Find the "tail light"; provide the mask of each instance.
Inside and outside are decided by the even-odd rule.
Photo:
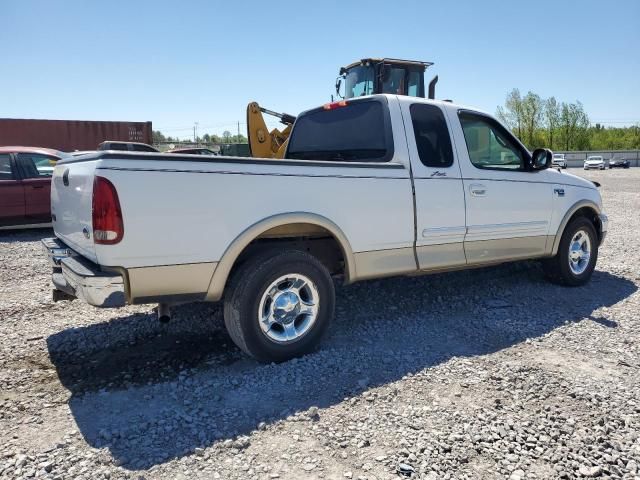
[[[124,229],[122,213],[116,189],[112,183],[104,177],[96,176],[94,180],[93,190],[92,213],[94,243],[110,245],[119,243],[122,239],[124,234]]]

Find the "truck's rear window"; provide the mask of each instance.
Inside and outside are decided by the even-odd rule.
[[[312,111],[298,118],[292,133],[288,149],[287,158],[313,160],[367,162],[387,162],[393,155],[393,144],[388,115],[384,105],[379,101],[368,100],[348,102],[347,105],[330,110],[320,109]]]

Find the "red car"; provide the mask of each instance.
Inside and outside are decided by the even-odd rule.
[[[0,228],[34,226],[46,226],[51,223],[50,202],[51,177],[55,163],[60,159],[68,155],[62,152],[45,148],[19,147],[0,147]]]

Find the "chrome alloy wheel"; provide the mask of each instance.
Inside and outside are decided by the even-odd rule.
[[[307,277],[301,274],[289,274],[280,277],[271,283],[263,295],[259,304],[258,319],[262,332],[272,341],[279,343],[290,343],[299,339],[309,331],[317,319],[319,304],[319,294],[316,285]]]
[[[585,230],[579,230],[573,237],[569,246],[569,265],[573,274],[580,275],[585,272],[589,264],[591,253],[591,241],[589,236]]]

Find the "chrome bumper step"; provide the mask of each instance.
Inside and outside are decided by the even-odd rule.
[[[126,304],[125,287],[122,275],[103,271],[101,267],[78,254],[57,238],[46,238],[41,241],[53,267],[52,280],[54,288],[53,297],[54,301],[79,298],[96,307],[108,308],[121,307]]]

